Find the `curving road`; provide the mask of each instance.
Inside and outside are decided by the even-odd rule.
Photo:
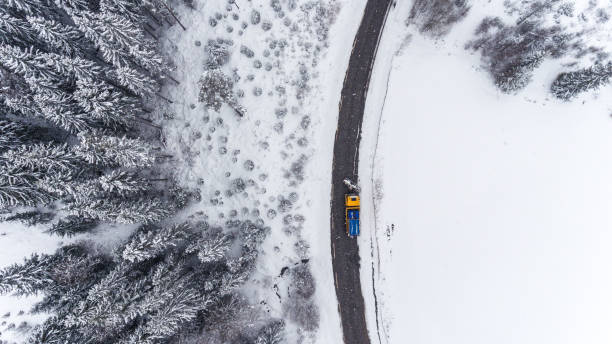
[[[380,36],[389,10],[394,0],[368,0],[361,23],[354,41],[339,104],[339,117],[334,146],[332,173],[331,206],[331,239],[332,261],[337,299],[342,324],[344,344],[370,344],[366,323],[364,301],[361,289],[359,270],[360,260],[357,240],[347,237],[344,218],[344,194],[347,192],[342,180],[347,177],[354,181],[358,180],[358,154],[364,109],[368,87]]]

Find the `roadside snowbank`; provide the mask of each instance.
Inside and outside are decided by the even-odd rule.
[[[568,104],[553,100],[546,90],[560,69],[551,61],[538,70],[531,85],[514,96],[497,92],[487,74],[479,68],[479,56],[470,54],[463,48],[479,19],[499,9],[483,2],[474,5],[468,18],[458,24],[444,40],[432,41],[412,32],[412,40],[395,56],[409,32],[401,20],[407,16],[409,4],[398,5],[386,27],[377,61],[370,89],[364,125],[360,168],[364,225],[360,240],[364,294],[368,307],[368,324],[373,342],[378,342],[372,284],[376,287],[381,343],[608,343],[612,338],[608,329],[612,318],[612,278],[609,273],[612,218],[608,201],[612,191],[612,132],[610,86]]]

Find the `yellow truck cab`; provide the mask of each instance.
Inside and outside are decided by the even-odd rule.
[[[359,223],[360,204],[360,200],[359,195],[355,194],[345,194],[345,218],[346,228],[347,234],[351,237],[358,236],[360,232]]]

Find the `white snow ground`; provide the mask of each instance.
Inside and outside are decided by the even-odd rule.
[[[362,276],[372,342],[379,343],[372,286],[374,279],[378,304],[380,343],[471,343],[609,343],[612,339],[612,276],[608,267],[612,257],[612,214],[609,201],[612,190],[612,130],[610,86],[565,104],[547,94],[548,87],[560,69],[558,64],[549,61],[538,71],[529,87],[513,96],[498,93],[485,71],[481,70],[479,57],[462,49],[484,14],[500,14],[501,3],[475,2],[467,18],[458,24],[445,39],[434,41],[411,31],[403,25],[412,2],[400,2],[390,16],[381,43],[368,98],[360,156],[363,226],[361,238]],[[404,40],[410,32],[412,40]]]

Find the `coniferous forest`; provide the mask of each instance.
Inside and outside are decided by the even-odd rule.
[[[94,242],[81,241],[61,247],[53,254],[34,254],[23,262],[0,270],[0,294],[44,295],[32,312],[52,314],[45,322],[32,330],[28,342],[36,343],[199,343],[203,332],[220,340],[247,340],[259,343],[281,343],[285,323],[248,313],[249,305],[236,290],[248,278],[267,230],[262,223],[237,220],[227,221],[227,228],[213,228],[203,221],[173,223],[168,217],[184,206],[194,196],[174,184],[171,175],[154,167],[167,157],[155,133],[157,128],[147,116],[152,110],[146,106],[161,97],[159,89],[171,76],[171,62],[159,52],[158,32],[176,21],[170,4],[163,0],[8,0],[0,5],[0,205],[3,221],[18,221],[29,226],[42,226],[51,235],[69,237],[113,224],[136,224],[140,226],[129,239],[111,252],[99,249]],[[245,316],[251,326],[247,335],[244,328]]]

